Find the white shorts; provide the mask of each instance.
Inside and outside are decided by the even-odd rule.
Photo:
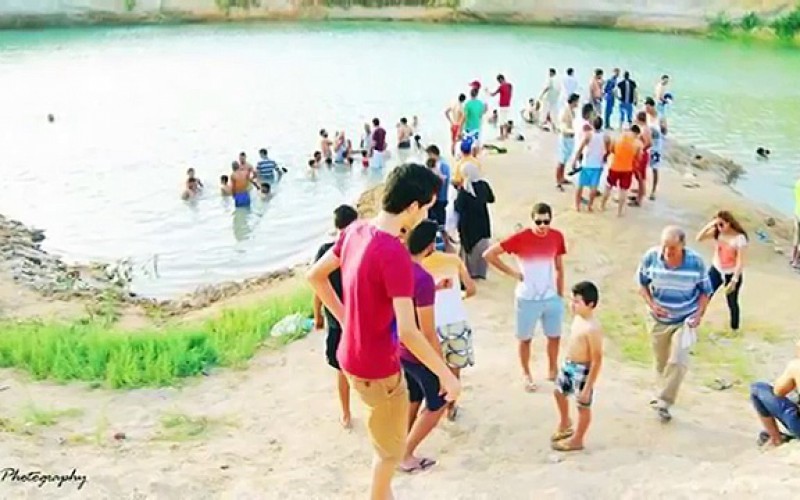
[[[508,120],[509,112],[509,108],[507,107],[501,107],[499,108],[498,109],[498,124],[497,122],[498,127],[501,125],[507,124]]]
[[[373,151],[372,157],[369,165],[373,168],[381,168],[385,167],[385,152],[379,151]]]

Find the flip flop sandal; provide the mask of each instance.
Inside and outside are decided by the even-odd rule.
[[[572,446],[569,442],[565,441],[560,441],[552,443],[551,447],[554,451],[565,452],[571,452],[584,450],[582,446],[580,447]]]
[[[436,460],[426,458],[422,458],[420,461],[420,469],[424,471],[429,469],[437,464]]]
[[[551,435],[551,442],[555,443],[571,437],[574,435],[574,430],[571,428],[563,430],[560,430]]]
[[[538,389],[538,385],[534,382],[531,380],[526,380],[524,383],[524,388],[527,393],[533,393],[537,391]]]
[[[459,407],[456,405],[453,406],[448,408],[447,413],[447,417],[448,421],[453,422],[457,419],[459,411]]]

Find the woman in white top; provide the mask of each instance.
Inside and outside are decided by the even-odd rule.
[[[740,309],[738,299],[743,280],[742,276],[744,264],[745,252],[748,241],[747,233],[733,215],[728,211],[718,211],[714,218],[701,230],[697,237],[697,242],[711,239],[715,240],[715,249],[713,259],[713,264],[709,269],[709,276],[714,293],[724,284],[730,315],[730,324],[733,331],[738,332],[740,325]]]

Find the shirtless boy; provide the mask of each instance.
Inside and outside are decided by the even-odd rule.
[[[602,365],[603,353],[603,336],[601,328],[594,314],[599,298],[598,290],[592,282],[584,281],[573,286],[572,290],[571,309],[574,315],[566,357],[556,380],[554,395],[560,418],[558,428],[551,438],[553,450],[565,452],[582,450],[584,446],[584,438],[591,421],[591,408],[594,387]],[[573,430],[567,399],[569,395],[575,395],[578,412],[578,423],[577,430]]]
[[[327,131],[323,129],[319,131],[320,139],[320,148],[322,155],[326,160],[333,158],[333,142],[329,139]]]
[[[221,175],[220,180],[220,191],[222,196],[228,196],[232,195],[230,183],[228,175]]]
[[[240,161],[232,163],[232,173],[230,178],[231,192],[234,199],[234,204],[236,208],[249,207],[251,202],[249,191],[251,184],[256,185],[259,190],[259,186],[255,182],[255,170],[244,161],[244,152],[240,156]]]
[[[452,104],[445,112],[445,115],[450,125],[451,141],[451,155],[455,156],[456,146],[460,140],[464,122],[464,104],[466,100],[466,96],[462,93],[458,97],[457,101]]]

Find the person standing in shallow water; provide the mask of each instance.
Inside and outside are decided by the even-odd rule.
[[[668,226],[662,232],[660,245],[649,249],[644,255],[637,270],[636,277],[641,295],[651,314],[650,332],[654,354],[656,371],[659,378],[659,394],[649,403],[656,412],[663,423],[669,422],[672,418],[670,408],[675,402],[682,382],[688,370],[693,330],[699,327],[705,313],[712,290],[706,267],[701,256],[685,246],[686,238],[684,231],[675,226]]]
[[[723,286],[730,315],[730,327],[734,333],[738,332],[740,325],[740,316],[739,295],[743,280],[743,272],[746,248],[748,244],[748,235],[736,218],[728,211],[718,211],[714,218],[700,230],[697,236],[697,241],[700,242],[711,239],[715,240],[715,248],[711,267],[709,269],[709,276],[713,295]]]
[[[314,309],[315,327],[319,329],[323,328],[323,323],[327,324],[326,349],[326,356],[328,365],[337,370],[337,383],[339,400],[342,412],[340,423],[346,429],[351,429],[350,392],[350,388],[346,377],[342,371],[337,358],[337,351],[341,340],[342,332],[341,325],[334,315],[328,309],[324,308],[324,323],[323,320],[323,309],[321,300],[315,294],[314,301]],[[338,235],[358,218],[358,211],[349,205],[341,205],[334,210],[334,224]],[[337,270],[329,275],[329,281],[340,300],[343,297],[341,271]],[[329,242],[324,244],[319,248],[314,261],[319,261],[333,246],[335,242]]]

